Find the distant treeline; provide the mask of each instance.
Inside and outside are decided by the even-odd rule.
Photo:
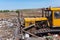
[[[16,11],[12,10],[0,10],[0,12],[18,12],[20,10],[14,10]]]
[[[9,11],[11,10],[0,10],[0,12],[11,12]],[[13,12],[13,10],[11,11],[12,12]]]

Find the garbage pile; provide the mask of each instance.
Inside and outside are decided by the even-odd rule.
[[[48,35],[47,36],[37,37],[38,38],[34,37],[27,37],[26,40],[60,40],[60,31],[58,34],[54,34],[48,33]]]
[[[19,31],[18,22],[17,18],[13,18],[9,19],[0,19],[0,40],[14,40],[17,36]]]

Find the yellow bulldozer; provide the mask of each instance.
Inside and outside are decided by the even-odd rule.
[[[42,9],[42,17],[35,17],[35,18],[24,18],[24,26],[25,26],[25,28],[29,28],[29,26],[34,24],[34,27],[36,27],[38,31],[36,31],[37,33],[60,32],[60,8],[59,7],[50,7],[50,8],[44,8]],[[40,32],[39,30],[41,29],[44,29],[47,28],[48,30],[44,30],[43,32]],[[29,30],[29,29],[28,29]],[[50,29],[50,30],[49,30]],[[39,32],[38,31],[39,31]]]

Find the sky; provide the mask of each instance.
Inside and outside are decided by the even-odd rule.
[[[43,8],[51,6],[52,7],[60,7],[60,0],[0,0],[0,10],[9,10],[22,9],[30,9],[39,8]]]

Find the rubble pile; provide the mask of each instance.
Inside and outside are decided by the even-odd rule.
[[[11,40],[15,39],[15,38],[18,34],[18,30],[19,32],[18,28],[17,24],[18,24],[17,18],[12,18],[10,19],[0,19],[0,40]]]

